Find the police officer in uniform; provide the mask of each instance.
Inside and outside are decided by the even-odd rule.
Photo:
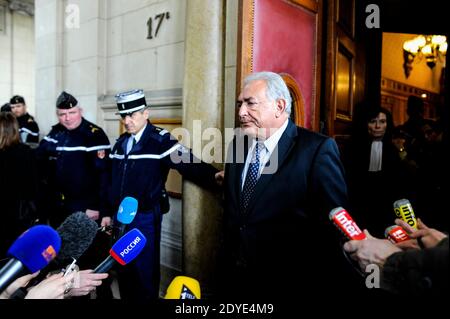
[[[48,212],[52,213],[48,217],[51,226],[58,227],[66,217],[74,212],[84,211],[91,219],[101,221],[102,227],[111,224],[111,218],[101,214],[106,213],[104,206],[107,199],[108,175],[108,157],[110,149],[110,143],[104,131],[98,126],[88,121],[82,117],[82,110],[77,101],[72,95],[63,91],[59,96],[56,103],[57,113],[59,123],[53,126],[49,134],[43,138],[37,150],[37,155],[43,164],[48,190],[47,196],[53,197],[47,201],[52,203],[54,207],[49,207]]]
[[[39,143],[39,129],[38,125],[32,116],[28,113],[25,101],[23,97],[18,95],[14,95],[10,100],[10,107],[11,111],[16,117],[18,121],[19,125],[19,131],[22,143]]]
[[[113,224],[106,208],[109,183],[109,155],[111,146],[105,132],[98,126],[88,121],[82,117],[82,110],[75,97],[68,93],[63,91],[56,100],[56,113],[59,123],[53,126],[48,135],[44,137],[36,151],[41,167],[41,171],[45,175],[43,179],[46,184],[44,198],[41,211],[49,213],[47,217],[51,226],[57,227],[72,213],[81,211],[86,213],[88,217],[97,222],[101,226],[108,226]],[[99,231],[93,242],[77,262],[80,269],[93,269],[107,256],[111,243],[110,237]],[[97,287],[97,299],[111,299],[110,278],[102,282],[102,286]]]
[[[114,207],[118,207],[122,199],[127,196],[135,197],[138,201],[138,212],[127,229],[138,228],[147,238],[146,246],[136,259],[125,267],[119,267],[119,286],[121,299],[158,299],[160,276],[160,248],[162,213],[160,203],[168,173],[170,168],[176,169],[186,178],[201,186],[211,189],[217,187],[215,180],[216,169],[211,165],[205,163],[194,157],[189,149],[184,147],[166,130],[152,125],[149,120],[149,109],[142,90],[134,90],[116,95],[117,104],[126,132],[119,137],[110,155],[112,162],[112,175],[111,202]]]

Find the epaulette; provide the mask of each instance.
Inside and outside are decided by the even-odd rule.
[[[162,136],[168,133],[168,130],[158,127],[155,126],[155,130],[158,134]]]
[[[100,131],[100,128],[96,126],[95,127],[92,123],[91,125],[90,123],[89,128],[91,132],[91,133],[95,133],[96,131]]]

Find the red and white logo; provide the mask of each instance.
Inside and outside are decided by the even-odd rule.
[[[349,214],[345,209],[342,209],[337,212],[333,214],[332,219],[336,226],[351,240],[360,240],[367,239],[365,235],[355,223],[352,218]]]

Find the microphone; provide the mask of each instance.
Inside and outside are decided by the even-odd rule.
[[[406,232],[401,226],[396,225],[392,225],[392,226],[387,227],[385,231],[385,236],[388,240],[394,244],[397,243],[405,241],[410,239],[409,235]]]
[[[117,220],[120,224],[118,237],[122,237],[124,235],[126,226],[130,224],[136,216],[138,207],[138,202],[135,198],[131,197],[125,197],[119,206],[117,214]]]
[[[165,294],[165,299],[201,299],[200,286],[199,282],[197,280],[190,277],[182,276],[176,276],[172,281],[167,289],[166,296]]]
[[[78,260],[92,243],[97,233],[98,227],[96,222],[91,219],[83,212],[75,212],[67,217],[61,225],[56,230],[61,238],[61,248],[60,252],[56,258],[57,262],[66,263],[71,262],[72,258]]]
[[[409,224],[412,228],[417,229],[417,223],[415,215],[410,202],[406,199],[401,199],[399,200],[398,200],[393,203],[394,211],[396,216],[404,221]]]
[[[329,212],[329,218],[333,223],[343,234],[347,240],[363,240],[367,239],[366,235],[362,232],[348,212],[344,208],[340,207],[337,207]],[[346,251],[342,247],[342,251],[346,259],[349,263],[355,270],[360,276],[364,277],[365,275],[360,269],[356,262],[352,260]]]
[[[0,293],[5,289],[17,278],[27,273],[33,273],[45,267],[50,261],[54,259],[60,250],[61,242],[60,236],[58,234],[54,229],[46,225],[38,225],[32,227],[26,231],[12,244],[7,253],[7,255],[12,257],[4,267],[0,271]]]
[[[146,238],[136,227],[128,232],[116,242],[110,250],[110,254],[100,265],[95,268],[94,273],[106,273],[113,267],[116,262],[122,265],[126,265],[137,257],[142,250],[146,244]]]
[[[74,269],[76,261],[79,259],[92,243],[97,233],[98,228],[96,222],[90,219],[85,212],[75,212],[67,217],[63,222],[56,230],[61,239],[61,248],[57,256],[49,265],[27,284],[25,288],[29,288],[34,286],[38,283],[45,279],[50,272],[56,269],[70,265],[66,270],[66,273]]]
[[[329,218],[334,224],[344,235],[348,240],[363,240],[367,238],[365,234],[359,228],[350,215],[345,209],[341,207],[337,207],[330,211]]]

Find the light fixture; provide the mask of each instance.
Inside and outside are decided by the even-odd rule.
[[[412,69],[412,65],[413,61],[420,62],[424,57],[427,65],[432,69],[434,68],[438,59],[443,61],[447,50],[447,46],[446,37],[441,35],[419,35],[413,39],[405,41],[403,45],[403,52],[404,62],[403,66],[406,78],[408,78],[410,74]]]

